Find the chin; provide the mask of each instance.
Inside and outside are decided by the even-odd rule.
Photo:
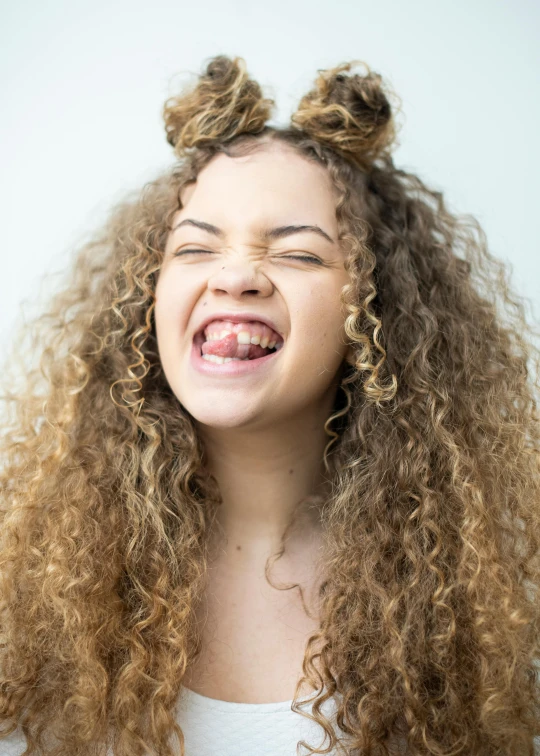
[[[240,408],[236,411],[230,406],[221,409],[215,406],[207,406],[203,407],[190,404],[183,404],[197,423],[211,428],[220,429],[231,429],[247,427],[252,423],[260,422],[261,416],[261,412],[249,412],[246,407]]]

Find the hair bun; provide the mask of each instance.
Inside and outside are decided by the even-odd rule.
[[[275,103],[272,99],[264,98],[259,84],[248,76],[244,59],[238,56],[233,59],[223,55],[212,58],[194,88],[185,88],[180,94],[166,100],[163,110],[167,140],[175,149],[176,153],[181,157],[188,148],[207,146],[230,139],[240,133],[257,133],[261,131],[270,117]]]
[[[298,107],[291,119],[292,124],[318,141],[326,143],[360,164],[363,168],[368,169],[377,158],[389,152],[395,141],[397,132],[389,97],[396,97],[393,92],[385,92],[380,75],[371,71],[367,65],[361,61],[354,60],[327,70],[320,70],[314,88],[302,98]],[[353,74],[345,77],[342,71],[348,71],[359,62],[367,68],[366,75]]]

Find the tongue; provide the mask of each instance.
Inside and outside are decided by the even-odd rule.
[[[259,345],[253,344],[238,344],[236,334],[232,333],[221,339],[212,341],[205,341],[202,345],[202,353],[225,357],[245,359],[256,359],[269,354],[271,350],[267,348],[262,349]]]

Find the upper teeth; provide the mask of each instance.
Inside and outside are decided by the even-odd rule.
[[[205,338],[210,341],[221,339],[231,334],[235,334],[239,344],[255,344],[259,345],[263,348],[274,348],[278,342],[272,335],[268,336],[267,332],[272,333],[271,329],[262,324],[254,323],[250,324],[251,330],[238,324],[235,326],[231,323],[231,327],[223,328],[222,324],[216,323],[214,324],[210,323],[205,330]]]
[[[276,340],[270,341],[265,335],[262,339],[258,334],[253,336],[247,331],[241,331],[236,334],[238,343],[241,344],[254,344],[259,345],[263,348],[274,348],[277,342]],[[211,341],[215,340],[219,340],[234,332],[232,331],[223,330],[220,332],[209,332],[207,335],[207,340]]]

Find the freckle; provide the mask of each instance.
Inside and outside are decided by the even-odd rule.
[[[293,469],[291,469],[293,468],[289,469],[289,474],[293,474]]]
[[[239,545],[238,544],[236,548],[239,552],[241,550],[241,546]]]

